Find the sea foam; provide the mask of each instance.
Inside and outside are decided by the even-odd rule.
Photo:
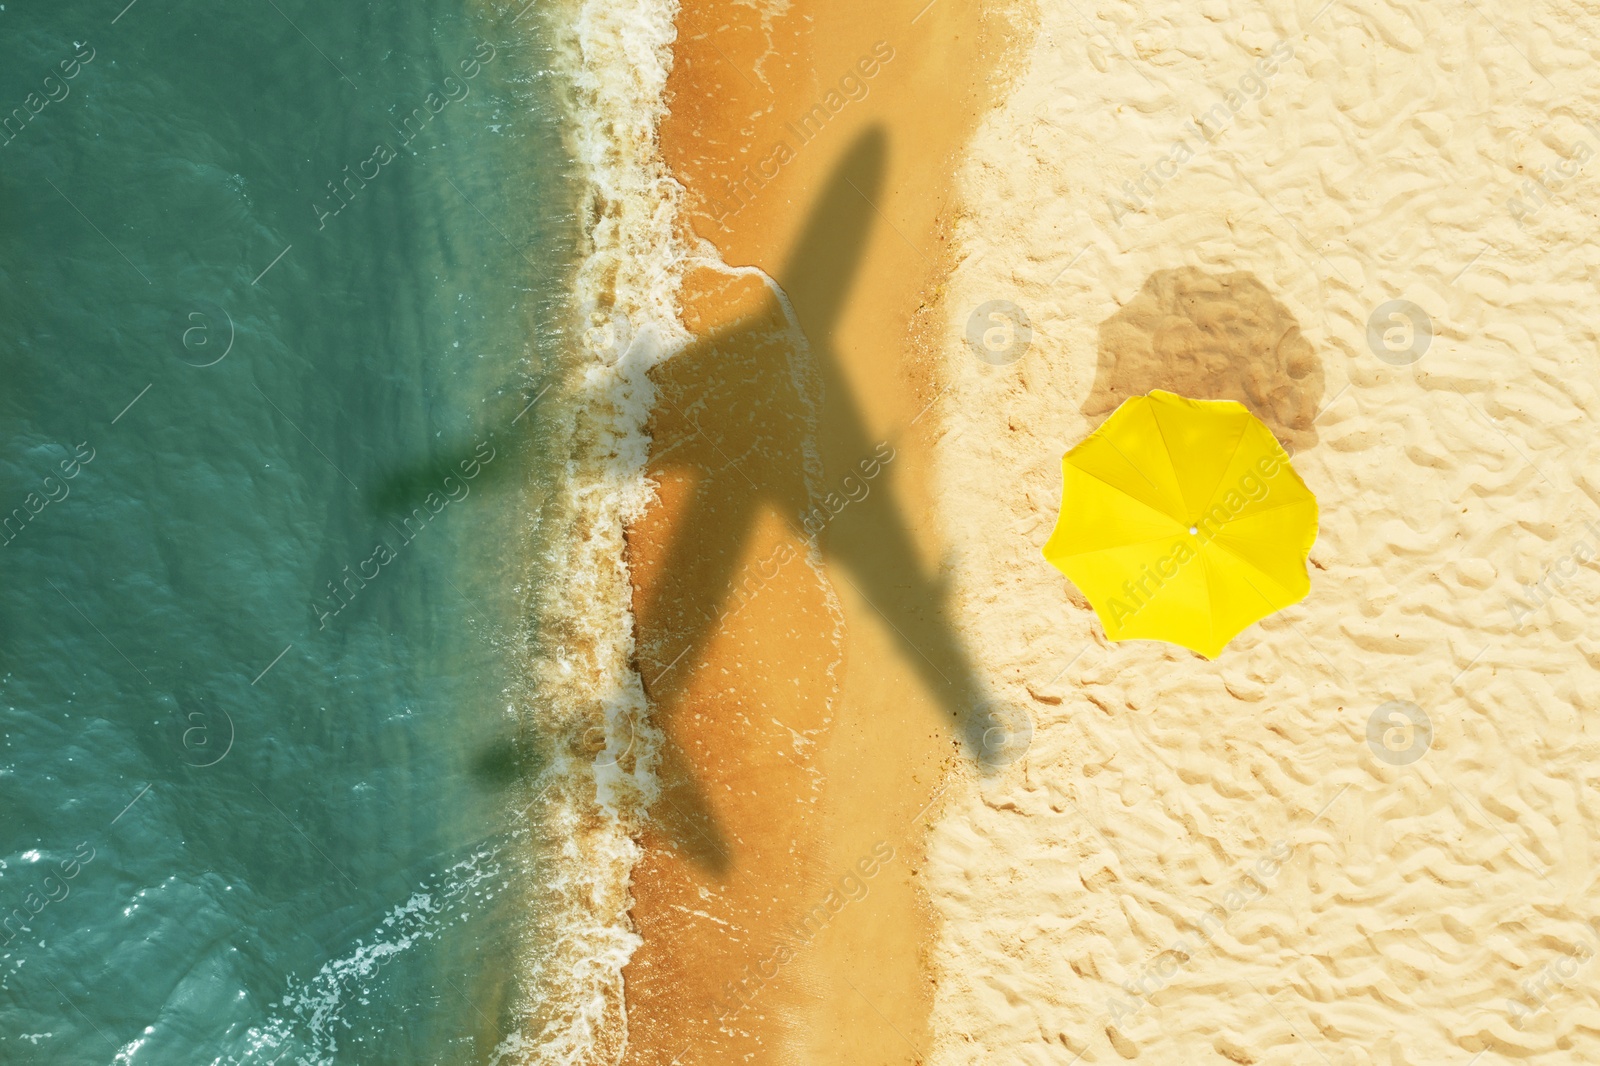
[[[676,312],[679,285],[689,250],[678,219],[682,190],[662,165],[658,144],[678,6],[668,0],[574,0],[549,18],[561,72],[567,80],[569,148],[584,185],[580,209],[586,243],[574,280],[568,363],[551,429],[567,456],[557,488],[542,504],[539,524],[558,532],[540,546],[527,697],[519,711],[526,734],[543,738],[552,755],[534,783],[527,813],[542,855],[529,893],[530,927],[522,958],[523,997],[515,1030],[496,1050],[492,1062],[527,1064],[613,1063],[620,1059],[627,1038],[622,970],[640,941],[629,917],[629,879],[640,850],[635,841],[658,788],[651,769],[661,737],[649,724],[643,686],[634,666],[633,622],[624,530],[649,504],[647,421],[655,394],[646,372],[690,339]]]

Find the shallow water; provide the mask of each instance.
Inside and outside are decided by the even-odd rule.
[[[4,1063],[481,1062],[515,1024],[522,885],[536,856],[517,834],[520,764],[505,752],[521,647],[527,511],[548,471],[539,430],[559,392],[529,407],[549,379],[574,240],[564,152],[537,19],[451,2],[238,5],[74,0],[38,8],[0,6],[0,116],[17,107],[0,145],[0,636],[0,1054]]]

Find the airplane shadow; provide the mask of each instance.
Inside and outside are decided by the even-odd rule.
[[[948,714],[970,757],[988,772],[1015,760],[1032,737],[1027,711],[992,703],[962,640],[951,624],[947,585],[937,563],[924,566],[910,519],[896,501],[893,442],[872,436],[833,338],[878,216],[873,204],[882,190],[888,141],[880,127],[859,135],[813,204],[805,226],[776,279],[803,327],[809,350],[796,351],[781,302],[769,295],[730,324],[703,336],[650,373],[658,389],[653,475],[674,483],[675,516],[661,561],[635,599],[640,638],[637,658],[655,720],[664,727],[678,711],[682,680],[700,662],[724,615],[742,604],[751,585],[750,543],[765,515],[780,515],[793,537],[816,547],[887,626],[924,688]],[[727,867],[727,842],[686,755],[669,741],[657,769],[670,809],[657,812],[679,844],[713,870]],[[892,352],[851,352],[849,358],[898,359]]]

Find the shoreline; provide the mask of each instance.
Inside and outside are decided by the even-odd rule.
[[[576,1062],[951,1062],[1066,1058],[1261,1061],[1302,1054],[1301,1042],[1359,1054],[1436,1057],[1515,1049],[1531,1062],[1563,1062],[1584,1038],[1580,1012],[1546,1011],[1516,997],[1522,971],[1554,972],[1550,945],[1596,909],[1540,807],[1583,773],[1582,625],[1593,591],[1566,588],[1539,607],[1560,642],[1529,640],[1506,592],[1574,562],[1561,523],[1600,497],[1582,470],[1596,448],[1581,429],[1594,403],[1561,387],[1591,334],[1561,288],[1581,281],[1546,253],[1582,239],[1581,211],[1485,215],[1470,193],[1516,193],[1472,131],[1520,145],[1518,130],[1544,128],[1540,101],[1511,95],[1525,59],[1481,56],[1496,79],[1465,88],[1337,6],[1198,11],[1159,0],[1138,32],[1043,2],[1009,39],[999,13],[985,35],[952,5],[906,5],[864,16],[821,4],[653,9],[648,32],[611,25],[579,65],[593,74],[599,55],[655,57],[653,95],[577,131],[595,190],[583,336],[597,361],[573,376],[595,399],[572,429],[587,475],[560,505],[591,583],[563,595],[604,610],[559,618],[563,649],[546,662],[579,678],[554,686],[569,791],[541,820],[581,873],[560,886],[564,914],[592,924],[548,927],[552,944],[529,971],[578,974],[589,997],[554,1021]],[[1150,642],[1108,643],[1081,597],[1038,552],[1059,506],[1061,454],[1127,397],[1155,388],[1245,403],[1293,453],[1296,469],[1323,502],[1311,597],[1249,628],[1214,663]],[[1369,717],[1399,702],[1432,717],[1422,761],[1401,766],[1373,747]],[[1350,49],[1406,58],[1366,90],[1329,95],[1327,71],[1352,70]],[[1402,197],[1392,153],[1444,154],[1454,180]],[[1402,78],[1420,126],[1367,111]],[[1378,315],[1407,308],[1422,349],[1391,347]],[[1544,288],[1513,280],[1485,249],[1527,270],[1563,271]],[[1419,982],[1396,950],[1438,957],[1439,978]],[[1006,757],[973,766],[989,737],[1022,738]],[[1021,348],[994,349],[984,325],[1005,317]],[[1502,955],[1460,932],[1484,929],[1511,946]],[[1537,751],[1505,716],[1540,725]],[[1427,36],[1451,39],[1458,24],[1439,16]],[[1434,1018],[1425,1042],[1401,1023]]]
[[[686,341],[674,308],[678,265],[686,253],[675,227],[675,188],[662,171],[657,141],[673,35],[671,0],[568,0],[535,16],[547,20],[558,70],[565,75],[568,149],[583,182],[575,199],[581,254],[572,271],[568,357],[555,371],[550,386],[559,390],[545,409],[562,413],[544,429],[565,455],[565,474],[536,508],[538,567],[561,580],[537,582],[529,589],[525,679],[511,709],[519,724],[518,758],[537,768],[518,803],[534,837],[519,1002],[509,1006],[514,1031],[496,1047],[490,1061],[547,1066],[618,1061],[628,1039],[622,970],[640,941],[629,917],[629,879],[640,852],[636,840],[657,792],[653,768],[657,747],[635,661],[624,529],[644,509],[652,491],[644,475],[649,443],[643,431],[655,395],[645,372]]]

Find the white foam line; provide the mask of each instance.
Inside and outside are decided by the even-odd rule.
[[[584,196],[582,217],[595,219],[571,290],[574,349],[566,352],[561,403],[576,406],[575,418],[553,420],[573,460],[548,509],[562,522],[544,555],[561,578],[543,583],[530,621],[535,633],[572,630],[584,638],[564,649],[535,640],[530,696],[517,714],[536,726],[604,730],[611,753],[625,734],[639,737],[639,752],[623,763],[576,754],[562,756],[551,769],[554,797],[539,814],[561,844],[559,854],[535,865],[533,889],[543,900],[529,933],[550,933],[552,948],[527,968],[530,1029],[507,1033],[488,1059],[551,1066],[593,1059],[597,1047],[616,1047],[627,1038],[622,971],[641,942],[629,919],[631,873],[641,853],[633,835],[661,791],[651,769],[662,738],[649,724],[643,683],[637,670],[624,533],[654,497],[645,473],[651,445],[645,431],[657,392],[645,371],[683,347],[690,338],[677,316],[677,291],[689,251],[677,222],[683,190],[664,167],[655,134],[666,112],[665,89],[676,33],[674,0],[581,0],[556,26],[555,61],[571,86],[566,134]]]

